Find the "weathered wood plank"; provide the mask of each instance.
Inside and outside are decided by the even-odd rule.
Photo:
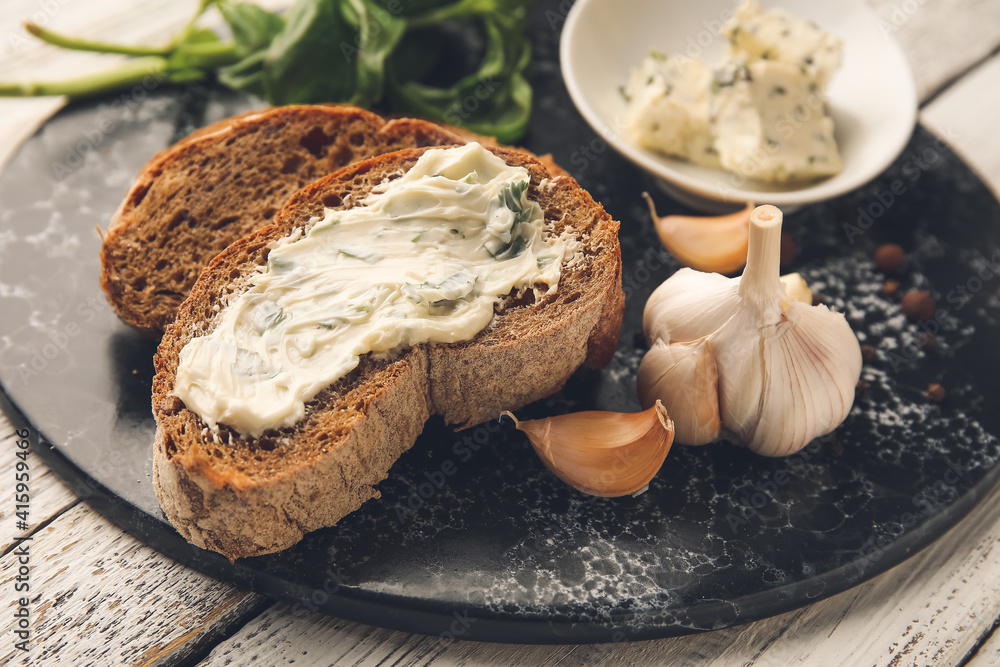
[[[0,664],[48,664],[49,660],[71,665],[170,665],[179,663],[209,642],[259,609],[262,598],[202,575],[146,547],[81,502],[37,533],[29,544],[30,570],[31,652],[26,656],[16,650],[10,641],[0,646]],[[16,549],[1,559],[0,590],[12,591],[18,566]],[[14,601],[13,594],[4,598],[3,636],[12,638]]]
[[[884,34],[894,36],[900,43],[910,63],[916,83],[919,100],[925,100],[943,85],[987,56],[1000,45],[1000,4],[993,0],[867,0],[882,20],[880,25]]]
[[[802,610],[740,628],[686,638],[602,646],[524,647],[456,642],[389,631],[319,616],[296,619],[284,605],[273,606],[209,655],[204,664],[342,664],[454,664],[484,662],[512,664],[751,664],[869,664],[877,654],[892,664],[921,664],[932,659],[944,664],[957,662],[999,615],[995,607],[1000,570],[991,548],[998,538],[999,517],[978,516],[986,502],[973,516],[915,559],[858,588]],[[182,659],[212,632],[232,627],[233,609],[252,609],[251,597],[195,574],[142,546],[80,504],[41,531],[34,542],[34,564],[36,652],[61,646],[59,657],[69,664],[172,663]],[[894,28],[894,7],[906,17],[893,32],[908,53],[922,99],[955,75],[987,55],[1000,41],[1000,3],[983,0],[945,0],[905,3],[900,0],[870,0]],[[927,106],[921,119],[937,131],[953,125],[956,147],[1000,192],[1000,147],[997,134],[987,120],[998,85],[994,59]],[[172,3],[183,17],[186,4],[154,0],[130,5],[125,15],[120,4],[83,3],[75,14],[67,8],[61,27],[89,34],[105,7],[119,14],[115,29],[136,36],[136,25],[165,26],[163,8]],[[0,129],[0,165],[18,136],[29,136],[53,100],[0,101],[0,118],[11,119],[8,104],[16,104],[23,121]],[[39,10],[37,0],[9,1],[0,19],[0,34],[9,35],[8,27]],[[1000,662],[1000,633],[995,633],[970,663],[975,667]],[[66,69],[66,62],[43,53],[35,63],[22,52],[17,66]],[[185,617],[182,606],[209,598],[225,611],[214,617],[205,607]],[[13,475],[0,479],[0,512],[12,507],[4,485]],[[35,462],[31,465],[57,489],[62,484]],[[9,591],[8,560],[4,558],[0,586]],[[0,418],[0,451],[11,451],[4,437],[6,422]],[[90,630],[92,641],[75,641],[76,634]],[[48,506],[33,489],[33,505]],[[7,49],[0,61],[13,62]],[[117,630],[109,625],[121,615]],[[869,652],[856,648],[867,641]]]
[[[39,525],[53,518],[77,502],[76,496],[39,458],[31,447],[27,462],[29,478],[29,515],[27,531],[17,527],[16,506],[17,464],[20,460],[16,455],[20,449],[15,445],[21,439],[4,415],[0,414],[0,451],[3,457],[0,461],[0,524],[3,528],[0,538],[0,554],[6,552],[14,543],[14,537],[31,532]]]
[[[166,43],[192,16],[200,0],[133,0],[129,2],[69,2],[65,0],[5,0],[0,17],[0,81],[58,80],[111,68],[126,57],[60,49],[33,38],[23,29],[23,22],[30,20],[52,30],[76,36],[96,38],[109,42],[150,45]],[[42,123],[65,105],[65,97],[20,99],[0,98],[0,116],[4,121],[0,126],[0,167],[4,166],[20,144],[34,133]],[[213,8],[202,18],[202,24],[211,27],[222,26],[221,16]],[[273,10],[287,6],[291,0],[254,0],[254,4]]]
[[[1000,103],[1000,56],[995,56],[975,69],[921,111],[920,118],[922,123],[941,137],[951,137],[947,141],[966,161],[975,168],[994,193],[1000,195],[1000,132],[997,128],[997,108]]]
[[[296,618],[285,605],[275,605],[214,649],[201,666],[214,667],[238,662],[248,665],[327,664],[364,665],[559,664],[615,665],[632,664],[709,665],[787,665],[792,664],[889,665],[957,664],[990,629],[995,619],[1000,618],[1000,549],[993,548],[1000,539],[1000,491],[998,487],[973,513],[919,555],[859,587],[805,608],[752,624],[705,634],[664,640],[576,646],[516,646],[455,641],[411,635],[318,616]]]
[[[1000,630],[995,629],[988,641],[982,645],[965,667],[988,667],[1000,665]]]
[[[447,646],[449,640],[439,638],[392,631],[333,618],[319,614],[295,614],[287,604],[275,604],[233,636],[215,648],[200,665],[223,665],[239,664],[245,667],[294,664],[298,666],[319,664],[359,665],[376,664],[380,661],[400,667],[426,664],[428,660]]]
[[[811,655],[828,657],[830,664],[920,665],[958,664],[988,632],[1000,613],[1000,549],[995,548],[1000,538],[1000,488],[996,488],[971,515],[912,560],[893,569],[865,585],[856,595],[851,592],[806,608],[796,622],[766,647],[755,664],[790,664]]]
[[[139,0],[128,3],[76,3],[55,1],[44,3],[31,0],[13,0],[5,3],[4,11],[0,15],[0,55],[0,79],[5,81],[56,80],[110,68],[123,61],[124,57],[60,49],[37,40],[24,30],[23,23],[29,19],[49,29],[74,35],[135,44],[154,44],[163,42],[191,16],[198,0]],[[66,98],[51,97],[20,99],[0,98],[0,115],[5,121],[0,128],[0,166],[4,165],[20,144],[35,132],[41,123],[64,106]]]

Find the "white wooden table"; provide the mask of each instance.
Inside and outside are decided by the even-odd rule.
[[[1000,665],[1000,487],[931,547],[865,584],[807,607],[752,624],[688,637],[608,645],[514,646],[455,641],[391,631],[319,615],[293,615],[287,606],[214,580],[181,565],[138,542],[82,502],[36,457],[30,458],[32,543],[31,580],[32,639],[29,659],[15,649],[17,555],[13,542],[16,433],[6,418],[0,415],[0,622],[0,664],[135,665],[439,665],[464,664],[553,665],[585,664],[742,665]],[[1000,99],[1000,0],[870,0],[910,57],[922,103],[919,122],[943,138],[1000,194],[1000,135],[994,126]],[[19,22],[31,18],[56,30],[150,43],[173,33],[196,3],[167,0],[0,0],[0,76],[62,76],[106,65],[105,55],[71,54],[28,42]],[[0,164],[8,158],[20,142],[63,103],[59,99],[0,100]]]

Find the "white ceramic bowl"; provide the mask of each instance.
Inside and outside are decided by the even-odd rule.
[[[722,62],[728,47],[726,39],[717,34],[739,0],[578,0],[567,17],[560,44],[561,68],[570,94],[582,116],[607,143],[635,164],[662,179],[665,188],[684,203],[703,210],[719,210],[720,206],[749,201],[794,207],[831,198],[861,186],[885,170],[906,145],[916,120],[917,100],[912,74],[900,47],[890,33],[884,31],[872,10],[861,0],[763,0],[764,7],[782,7],[797,16],[811,20],[844,40],[844,62],[832,79],[827,94],[836,129],[835,135],[843,160],[843,172],[826,179],[802,184],[768,184],[741,178],[725,171],[703,168],[632,145],[625,140],[623,131],[626,103],[618,90],[651,49],[699,58],[712,65]]]

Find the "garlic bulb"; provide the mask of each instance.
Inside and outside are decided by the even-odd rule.
[[[715,216],[695,216],[673,215],[658,217],[653,199],[647,193],[643,193],[659,237],[664,246],[685,265],[701,271],[712,271],[722,273],[731,273],[743,266],[746,260],[748,239],[748,220],[754,205],[750,203],[742,210],[727,215]]]
[[[650,409],[637,413],[623,413],[599,411],[585,411],[535,420],[519,421],[509,412],[501,413],[513,420],[517,429],[526,434],[536,452],[548,468],[569,485],[591,495],[610,497],[629,495],[643,490],[662,465],[674,439],[673,423],[659,400]]]
[[[715,438],[712,411],[717,411],[719,433],[766,456],[783,456],[799,450],[812,439],[835,429],[849,413],[861,368],[861,348],[845,317],[824,307],[797,300],[806,298],[802,278],[786,280],[793,288],[787,292],[779,271],[781,212],[773,206],[760,206],[751,213],[749,246],[746,269],[741,277],[733,278],[682,269],[656,289],[647,302],[644,317],[644,332],[653,345],[639,368],[638,390],[644,407],[659,398],[675,420],[677,441],[683,444],[703,444]]]

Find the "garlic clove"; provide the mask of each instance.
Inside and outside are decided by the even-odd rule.
[[[705,337],[718,329],[736,313],[740,300],[738,294],[739,279],[726,277],[716,273],[704,273],[688,268],[682,268],[653,291],[647,301],[643,317],[643,327],[646,338],[652,343],[658,338],[673,342],[689,342]]]
[[[798,272],[784,275],[779,278],[785,287],[785,296],[781,302],[783,312],[788,312],[790,300],[796,300],[808,305],[812,305],[813,297],[812,292],[805,281]]]
[[[585,411],[535,420],[519,421],[509,412],[502,413],[513,420],[517,429],[526,434],[536,452],[548,468],[570,486],[594,496],[613,497],[633,494],[643,489],[661,467],[674,439],[674,426],[662,403],[658,401],[650,409],[636,413],[622,413],[598,411]]]
[[[647,193],[643,193],[659,236],[664,246],[685,265],[700,271],[724,273],[735,272],[746,263],[749,234],[749,218],[754,205],[749,202],[744,209],[731,214],[719,216],[692,216],[674,215],[658,217],[652,198]]]
[[[661,339],[657,340],[643,358],[638,370],[637,389],[641,405],[646,408],[661,400],[673,416],[676,443],[687,445],[704,445],[716,439],[720,430],[720,422],[718,396],[718,377],[715,359],[707,337],[695,341],[668,344]]]
[[[786,320],[774,326],[773,335],[765,336],[762,354],[767,374],[759,413],[753,433],[745,433],[745,442],[754,451],[765,456],[783,456],[799,450],[815,438],[831,432],[845,420],[853,405],[857,380],[861,373],[862,361],[860,346],[844,316],[829,310],[826,306],[809,306],[794,300],[790,305]]]

